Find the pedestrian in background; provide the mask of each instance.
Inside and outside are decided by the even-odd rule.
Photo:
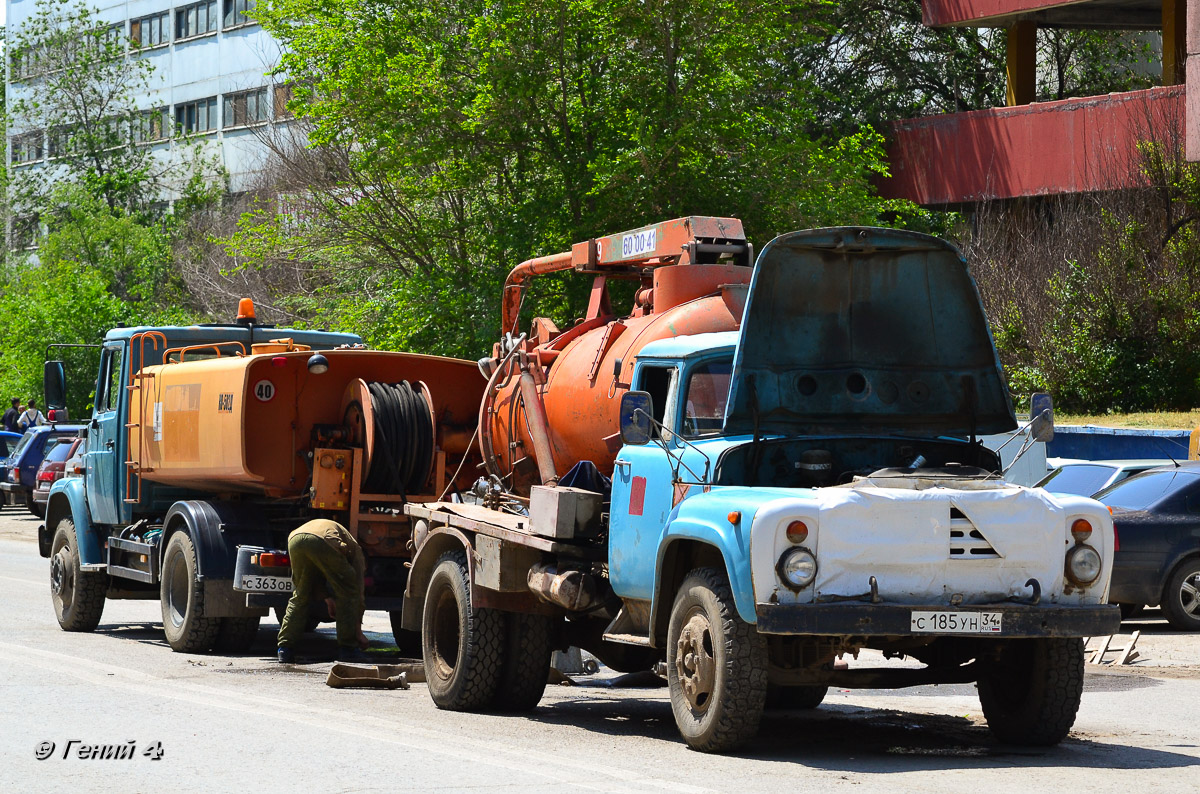
[[[4,430],[11,432],[19,432],[18,423],[18,417],[20,413],[20,403],[18,398],[12,398],[10,407],[4,413],[1,421],[3,425]]]
[[[20,430],[22,432],[34,426],[41,426],[47,424],[45,417],[36,406],[36,400],[32,398],[28,401],[25,411],[21,415],[17,423]]]
[[[368,657],[361,651],[369,644],[361,629],[365,600],[365,560],[360,546],[350,533],[338,523],[327,519],[313,519],[289,533],[288,543],[293,589],[278,635],[277,659],[282,663],[294,663],[296,647],[302,637],[314,597],[324,597],[331,616],[337,623],[338,661],[367,661]],[[325,592],[326,584],[331,593]]]

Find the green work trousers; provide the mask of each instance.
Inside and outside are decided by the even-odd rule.
[[[302,637],[310,611],[310,606],[321,587],[322,579],[327,584],[336,605],[336,624],[338,645],[355,648],[364,608],[361,596],[362,585],[354,568],[346,558],[320,537],[305,533],[295,533],[289,538],[288,547],[294,589],[290,598],[278,635],[278,647],[295,647]]]

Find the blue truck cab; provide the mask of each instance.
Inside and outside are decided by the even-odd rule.
[[[87,438],[84,476],[59,479],[51,488],[38,538],[40,554],[50,559],[52,599],[61,628],[70,631],[92,631],[98,626],[106,599],[162,599],[167,637],[175,650],[208,651],[214,643],[229,650],[247,647],[267,609],[248,606],[246,599],[231,588],[238,545],[272,540],[266,530],[270,508],[248,499],[213,499],[214,494],[140,480],[128,451],[131,401],[137,398],[140,369],[164,363],[164,354],[201,360],[234,350],[250,351],[253,345],[284,338],[319,351],[362,342],[356,335],[279,328],[255,323],[252,315],[233,324],[151,327],[121,327],[108,331],[101,346],[92,417],[79,431]],[[174,588],[163,586],[163,528],[179,527],[194,550],[186,583]],[[65,404],[65,378],[61,362],[47,362],[45,389],[49,408]],[[194,606],[203,597],[205,632],[198,632]]]

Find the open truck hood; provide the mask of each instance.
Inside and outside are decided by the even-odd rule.
[[[726,434],[786,435],[884,433],[927,436],[960,436],[1006,432],[1016,427],[1013,410],[975,284],[957,247],[929,235],[879,228],[840,227],[796,232],[777,237],[764,248],[756,263],[736,351],[725,429]]]

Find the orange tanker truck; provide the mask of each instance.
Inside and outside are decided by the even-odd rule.
[[[403,504],[434,500],[455,487],[454,472],[473,470],[479,454],[469,447],[484,384],[473,362],[369,350],[353,335],[277,328],[256,323],[252,302],[243,299],[237,323],[182,327],[117,328],[103,340],[93,416],[86,427],[86,475],[63,480],[50,496],[39,542],[42,555],[51,558],[52,599],[62,629],[88,632],[97,626],[107,599],[160,599],[166,638],[175,651],[245,650],[255,638],[260,617],[285,604],[291,583],[285,548],[288,532],[316,515],[334,518],[356,535],[365,553],[367,607],[399,614],[410,554],[410,519],[401,512]],[[51,405],[64,405],[63,367],[58,361],[46,366],[46,396]],[[403,645],[407,637],[397,629],[397,642]]]

